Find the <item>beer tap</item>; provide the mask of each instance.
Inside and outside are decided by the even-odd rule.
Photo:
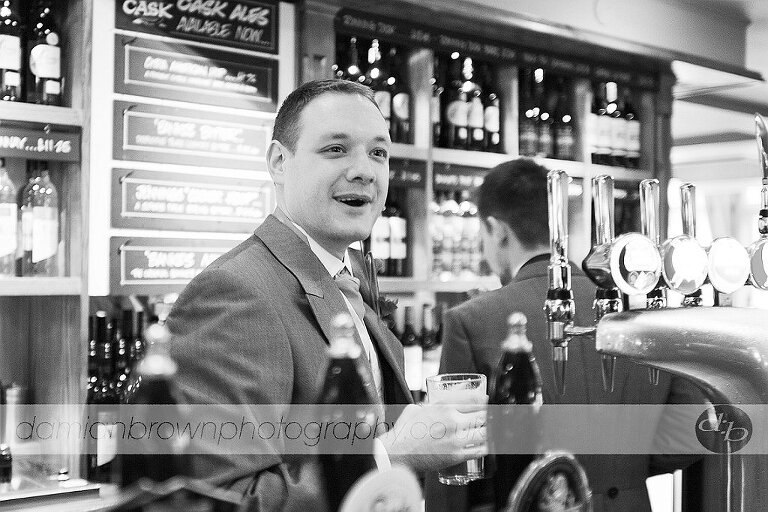
[[[749,283],[759,289],[768,290],[768,130],[762,117],[756,113],[755,118],[756,138],[759,160],[762,172],[761,207],[759,214],[758,227],[760,238],[751,245],[748,250],[750,262],[750,270]]]
[[[554,170],[548,173],[547,182],[550,242],[550,263],[548,267],[549,285],[544,307],[547,320],[547,336],[552,345],[552,357],[554,369],[555,385],[557,392],[562,395],[565,390],[565,378],[569,343],[574,336],[589,334],[594,332],[594,328],[574,327],[575,307],[571,285],[571,270],[568,258],[568,189],[569,177],[564,171]]]
[[[662,245],[662,274],[667,285],[670,289],[685,295],[683,302],[683,307],[692,307],[702,305],[700,287],[706,282],[708,271],[708,258],[706,252],[696,239],[695,194],[695,185],[687,183],[680,187],[681,195],[681,209],[683,229],[683,234],[667,240]]]
[[[645,179],[639,184],[640,198],[641,226],[642,234],[652,241],[658,249],[661,243],[659,218],[658,214],[659,210],[659,181],[656,179]],[[646,309],[664,309],[667,305],[667,296],[665,287],[663,281],[660,276],[654,289],[647,293],[646,298]],[[648,367],[649,382],[654,385],[658,385],[660,377],[660,369],[653,367]]]
[[[608,313],[617,313],[624,310],[622,293],[629,295],[645,295],[652,291],[659,281],[661,273],[661,261],[656,244],[650,238],[638,233],[626,233],[614,239],[614,188],[613,179],[605,174],[592,179],[592,185],[596,232],[596,244],[585,259],[582,266],[585,272],[598,287],[594,304],[596,324]],[[612,392],[614,387],[615,356],[601,354],[603,384],[606,391]]]

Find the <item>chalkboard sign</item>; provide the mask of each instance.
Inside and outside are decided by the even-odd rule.
[[[115,92],[134,95],[270,112],[277,112],[277,60],[267,59],[192,45],[175,44],[149,39],[115,35]]]
[[[416,161],[393,159],[390,162],[390,174],[389,183],[390,187],[409,188],[413,188],[424,189],[426,185],[426,172],[425,163]]]
[[[207,43],[219,46],[227,46],[268,53],[278,53],[278,2],[274,0],[186,0],[166,1],[116,0],[116,27],[120,29]]]
[[[110,242],[111,263],[110,270],[110,293],[119,295],[138,294],[156,294],[180,292],[189,281],[220,256],[237,245],[237,241],[224,240],[160,238],[148,237],[143,238],[111,237]]]
[[[55,161],[74,162],[80,162],[80,152],[81,140],[79,132],[59,132],[39,130],[20,129],[8,126],[0,126],[0,154],[4,157],[16,157],[29,159]]]
[[[272,181],[265,172],[262,179],[246,180],[227,177],[146,170],[112,169],[112,226],[118,228],[159,229],[187,231],[206,231],[244,233],[252,232],[274,208],[274,194]]]
[[[253,169],[264,170],[267,142],[271,136],[273,121],[266,119],[240,117],[200,110],[194,110],[124,102],[114,102],[114,117],[115,123],[113,147],[113,159],[218,167],[222,168]]]

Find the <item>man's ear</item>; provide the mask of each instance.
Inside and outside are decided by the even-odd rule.
[[[275,185],[283,185],[285,178],[285,165],[286,159],[289,154],[288,149],[280,142],[276,140],[272,140],[267,150],[266,161],[269,172]]]
[[[492,216],[486,218],[489,233],[498,246],[502,247],[506,246],[509,241],[509,238],[512,233],[510,228],[507,223]]]

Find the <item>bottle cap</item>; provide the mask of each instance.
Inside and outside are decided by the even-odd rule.
[[[519,312],[514,312],[509,315],[507,323],[509,327],[516,326],[527,326],[527,318],[523,313]]]

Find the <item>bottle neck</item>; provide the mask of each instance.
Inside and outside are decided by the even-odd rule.
[[[533,348],[531,342],[527,339],[525,328],[516,327],[512,327],[507,337],[504,341],[502,347],[504,351],[511,352],[518,352],[531,353]]]

